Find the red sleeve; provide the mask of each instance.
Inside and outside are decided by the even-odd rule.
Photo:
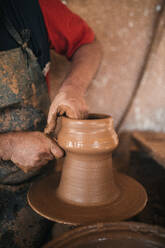
[[[73,13],[63,4],[62,4],[60,0],[39,0],[40,6],[42,11],[51,45],[55,50],[56,52],[66,56],[70,58],[77,49],[82,45],[90,43],[94,40],[94,33],[84,20],[83,20],[77,15]]]

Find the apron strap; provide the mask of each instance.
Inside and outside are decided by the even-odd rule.
[[[28,46],[28,43],[30,39],[31,33],[32,32],[28,29],[24,29],[21,33],[21,36],[19,33],[15,28],[10,20],[4,12],[3,21],[5,26],[11,36],[18,44],[22,49],[25,59],[29,73],[30,76],[32,76],[32,73],[30,64],[34,63],[38,63],[36,57],[32,51]]]
[[[30,39],[30,31],[29,29],[25,29],[21,32],[21,36],[18,32],[13,25],[9,19],[5,14],[4,12],[3,21],[5,26],[9,33],[16,42],[24,49],[27,47],[27,44]]]

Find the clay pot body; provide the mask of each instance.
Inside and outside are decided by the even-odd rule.
[[[59,186],[56,192],[57,196],[62,200],[70,204],[84,206],[94,206],[108,204],[116,200],[120,193],[119,189],[115,182],[112,165],[112,152],[118,144],[118,138],[113,127],[113,121],[111,116],[90,114],[88,120],[75,120],[64,117],[62,117],[62,127],[58,136],[58,143],[66,151],[66,156],[64,161],[61,179]]]

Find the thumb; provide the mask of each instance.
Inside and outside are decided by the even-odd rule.
[[[60,158],[64,156],[64,151],[57,145],[55,141],[51,140],[51,145],[50,149],[52,154],[53,154],[56,159]]]
[[[45,135],[46,134],[50,134],[51,133],[55,130],[57,121],[57,112],[51,113],[53,112],[49,112],[48,116],[47,125],[45,129],[44,130]]]
[[[52,118],[48,124],[47,122],[47,125],[45,129],[44,128],[44,132],[45,134],[49,134],[53,133],[56,127],[56,122],[57,116],[56,119],[54,119]]]

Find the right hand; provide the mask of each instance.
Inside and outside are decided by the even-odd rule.
[[[48,117],[47,126],[44,131],[47,135],[48,134],[54,133],[56,126],[57,117],[65,114],[68,117],[74,119],[83,119],[87,118],[88,114],[88,107],[86,104],[84,96],[73,87],[63,87],[54,99],[50,107]]]
[[[39,132],[18,132],[14,133],[11,133],[12,137],[11,147],[11,151],[10,153],[11,155],[10,160],[23,170],[25,172],[27,172],[38,169],[42,166],[48,163],[48,161],[52,160],[55,158],[59,158],[63,156],[63,150],[59,147],[57,146],[56,142],[49,138],[43,133]]]

